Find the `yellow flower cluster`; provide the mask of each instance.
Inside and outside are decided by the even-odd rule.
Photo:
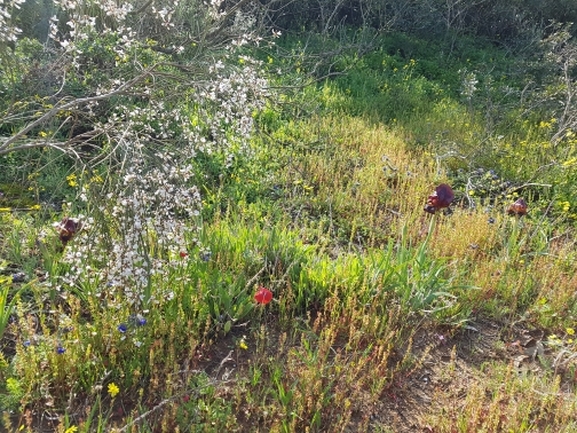
[[[78,183],[76,174],[73,173],[73,174],[68,175],[66,178],[68,185],[73,188],[78,186]]]

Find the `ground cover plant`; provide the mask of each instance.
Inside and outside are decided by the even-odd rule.
[[[571,432],[577,428],[577,370],[575,245],[575,91],[577,54],[570,25],[528,26],[524,15],[547,17],[545,9],[478,8],[482,2],[432,2],[429,22],[423,9],[390,1],[382,9],[368,1],[359,8],[347,2],[318,2],[311,13],[308,2],[198,2],[190,0],[167,6],[157,2],[52,2],[47,10],[40,3],[15,1],[1,7],[0,156],[0,421],[5,431],[107,432],[148,431],[329,432],[344,431],[401,432]],[[482,21],[497,14],[504,18],[492,27]]]

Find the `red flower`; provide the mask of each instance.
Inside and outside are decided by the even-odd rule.
[[[429,196],[424,210],[429,213],[433,214],[439,209],[445,208],[449,207],[452,202],[454,198],[454,193],[452,189],[449,185],[445,184],[441,184],[436,187],[434,194]]]
[[[512,204],[508,207],[507,212],[510,215],[522,216],[527,214],[527,210],[528,206],[524,199],[523,198],[519,198]]]
[[[181,251],[180,253],[180,257],[183,258],[187,257],[188,255],[188,253],[184,251]]]
[[[264,287],[260,287],[259,289],[254,296],[255,301],[258,303],[262,305],[266,305],[267,304],[272,300],[273,296],[272,292]]]

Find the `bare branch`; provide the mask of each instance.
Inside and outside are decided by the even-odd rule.
[[[7,140],[0,144],[0,156],[14,151],[28,149],[30,148],[48,146],[48,144],[35,143],[13,146],[17,141],[21,139],[29,132],[38,126],[55,116],[58,112],[76,107],[77,106],[107,99],[116,95],[121,94],[132,87],[152,72],[158,65],[154,65],[145,70],[139,75],[121,85],[116,89],[104,94],[94,96],[75,99],[61,105],[57,104],[50,110],[37,119],[26,126]],[[54,147],[59,148],[59,146]]]
[[[207,39],[211,40],[215,39],[226,27],[229,19],[234,13],[247,3],[252,0],[241,0],[229,10],[223,18],[218,28],[210,32]]]

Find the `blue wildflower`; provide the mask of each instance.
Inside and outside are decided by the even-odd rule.
[[[125,333],[126,332],[128,328],[127,324],[123,323],[121,323],[117,328],[121,333]]]
[[[31,341],[30,340],[26,340],[23,342],[23,346],[25,347],[29,347],[31,345]]]
[[[23,273],[23,272],[20,272],[12,274],[12,282],[15,283],[21,283],[25,282],[26,278],[26,274]]]
[[[57,354],[64,354],[66,350],[65,348],[59,345],[56,350]]]

